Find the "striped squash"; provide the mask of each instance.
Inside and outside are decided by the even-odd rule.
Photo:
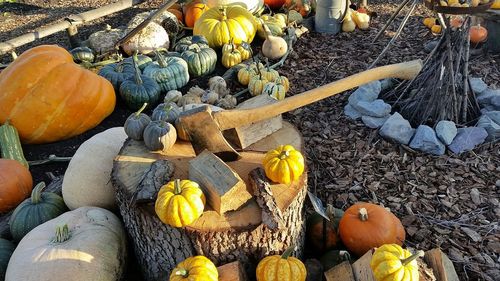
[[[181,58],[175,57],[165,57],[157,51],[156,53],[157,57],[157,61],[149,64],[146,67],[143,72],[144,75],[151,78],[157,82],[160,86],[163,94],[171,90],[175,90],[180,88],[187,84],[189,80],[188,66],[185,60]]]
[[[195,77],[206,75],[212,73],[215,69],[217,61],[217,56],[216,52],[212,49],[208,47],[203,48],[196,45],[191,45],[188,50],[184,51],[182,54],[182,58],[187,62],[189,74]]]
[[[67,209],[62,197],[52,192],[41,192],[45,186],[45,182],[41,182],[34,187],[31,194],[31,197],[25,200],[19,205],[15,209],[9,221],[10,229],[14,241],[18,242],[30,231],[39,225],[60,215],[66,211]]]
[[[15,160],[17,161],[27,168],[29,168],[28,162],[26,160],[24,156],[18,132],[14,126],[10,125],[9,121],[7,120],[4,125],[0,126],[0,150],[2,158]]]

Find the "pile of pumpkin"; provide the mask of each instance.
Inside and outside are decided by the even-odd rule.
[[[490,0],[467,0],[463,1],[455,0],[440,0],[439,2],[440,6],[460,7],[466,8],[469,7],[476,7],[480,5],[481,4],[486,4],[490,3]],[[500,3],[498,0],[494,0],[495,2],[499,2]]]
[[[355,31],[356,27],[361,30],[365,30],[369,28],[369,25],[370,17],[363,8],[363,10],[361,10],[361,8],[357,10],[355,10],[348,8],[347,12],[342,22],[342,31],[346,32],[350,32]]]
[[[470,41],[472,46],[476,46],[486,41],[488,36],[488,32],[486,28],[480,24],[475,24],[470,27],[469,30]],[[431,17],[427,17],[423,19],[423,23],[426,27],[430,29],[433,34],[441,34],[442,28],[437,18]],[[465,20],[462,16],[458,15],[451,15],[449,21],[452,29],[457,29],[461,28]]]

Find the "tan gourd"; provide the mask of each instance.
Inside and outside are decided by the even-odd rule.
[[[286,42],[283,38],[275,36],[272,35],[271,32],[268,27],[264,24],[263,23],[263,27],[266,33],[266,39],[263,44],[262,48],[262,52],[264,56],[270,59],[278,59],[282,57],[287,53],[288,47]]]
[[[352,16],[352,18],[356,24],[356,25],[359,29],[364,30],[368,29],[369,27],[370,16],[369,15],[364,13],[360,13],[356,11],[353,11]]]
[[[351,12],[349,11],[344,18],[342,25],[342,31],[347,32],[351,32],[355,30],[356,26],[355,22],[353,21]]]
[[[5,281],[50,281],[89,280],[112,281],[120,280],[124,268],[126,251],[126,234],[121,222],[113,213],[104,209],[93,207],[84,207],[68,212],[42,224],[30,231],[20,242],[11,257],[7,270]]]

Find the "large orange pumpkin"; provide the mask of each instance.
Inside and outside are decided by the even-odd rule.
[[[64,49],[54,45],[42,45],[31,49],[23,53],[0,74],[0,123],[4,123],[8,119],[12,125],[18,129],[22,143],[46,143],[66,139],[82,133],[96,126],[114,110],[116,99],[113,87],[109,81],[88,70],[74,63],[71,54]]]
[[[15,160],[7,159],[0,159],[0,213],[3,213],[12,210],[31,194],[33,182],[31,174],[28,169]]]
[[[361,256],[374,247],[379,247],[385,244],[395,244],[402,245],[405,239],[405,230],[400,220],[393,214],[381,206],[369,203],[356,203],[345,211],[344,215],[340,221],[339,226],[339,233],[342,241],[349,251]]]

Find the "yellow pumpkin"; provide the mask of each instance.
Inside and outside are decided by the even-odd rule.
[[[493,9],[500,9],[500,0],[495,0],[490,8]]]
[[[275,69],[270,69],[268,66],[267,69],[263,70],[262,71],[262,76],[268,80],[268,81],[273,82],[280,76],[278,72],[279,71],[273,70]]]
[[[169,280],[172,281],[180,281],[184,280],[195,281],[218,281],[218,272],[216,267],[213,262],[204,256],[193,256],[195,257],[190,257],[178,264],[172,271]]]
[[[267,82],[264,87],[263,90],[262,94],[268,95],[277,100],[283,100],[285,97],[285,92],[286,94],[285,88],[282,84],[278,84],[274,82]]]
[[[428,17],[424,19],[423,22],[424,25],[429,28],[433,28],[431,27],[436,24],[436,21],[437,19],[433,17]]]
[[[203,35],[207,40],[211,48],[219,48],[230,41],[231,37],[234,39],[234,43],[238,45],[244,42],[251,43],[255,35],[257,28],[257,24],[252,14],[243,7],[234,5],[236,6],[220,7],[214,7],[202,14],[200,18],[195,23],[193,31],[193,35]]]
[[[307,272],[305,266],[299,259],[290,256],[293,250],[292,246],[281,255],[276,255],[268,256],[261,260],[258,265],[256,271],[256,277],[257,281],[302,281],[306,280]]]
[[[194,181],[177,179],[170,182],[160,188],[155,205],[155,211],[162,222],[173,227],[182,227],[190,224],[200,217],[203,212],[206,200],[204,195],[198,184]]]
[[[230,51],[223,52],[221,60],[223,65],[227,68],[230,68],[242,62],[242,56],[239,50],[238,50],[234,48],[234,44],[232,44],[232,50]]]
[[[273,150],[268,151],[265,156],[263,162],[264,169],[267,177],[273,181],[278,183],[287,184],[293,181],[297,181],[304,171],[305,166],[304,161],[303,155],[291,145],[280,145],[279,147]]]
[[[237,48],[237,49],[241,54],[241,56],[243,61],[251,58],[253,52],[251,47],[250,44],[246,43],[247,42],[242,42]]]
[[[441,33],[442,29],[441,25],[437,24],[436,24],[431,27],[431,31],[433,34],[437,34]]]
[[[415,255],[396,244],[386,244],[374,250],[375,251],[370,262],[370,266],[377,281],[419,281],[419,276],[417,258],[424,256],[424,251],[418,251]]]
[[[252,96],[256,96],[261,94],[266,83],[269,82],[269,81],[262,76],[262,74],[252,76],[249,82],[248,87],[249,91]]]
[[[290,88],[290,84],[288,78],[285,76],[280,76],[275,79],[275,83],[280,84],[282,84],[284,86],[285,90],[285,92],[288,92]]]
[[[237,76],[239,83],[245,86],[247,86],[249,83],[251,78],[257,74],[256,70],[250,65],[248,65],[245,67],[240,69],[238,72]]]

